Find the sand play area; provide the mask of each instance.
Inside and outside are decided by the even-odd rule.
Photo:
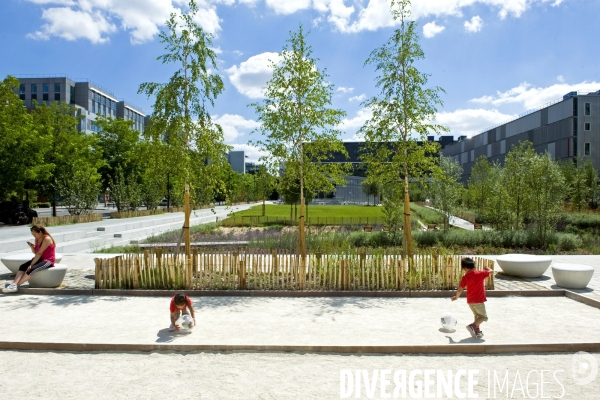
[[[596,400],[600,391],[600,377],[582,385],[579,379],[592,371],[592,364],[600,362],[600,353],[586,354],[591,360],[574,353],[467,355],[338,354],[305,352],[181,352],[169,351],[173,344],[304,345],[378,346],[393,345],[427,345],[504,344],[600,342],[600,310],[564,297],[510,297],[490,298],[487,304],[490,321],[482,326],[484,339],[472,339],[464,326],[473,319],[464,297],[455,303],[445,298],[308,298],[192,297],[199,325],[189,334],[169,333],[169,297],[133,297],[56,295],[48,296],[19,294],[0,296],[0,310],[3,322],[0,326],[0,340],[8,350],[0,350],[0,398],[39,399],[165,399],[339,399],[343,390],[357,387],[347,381],[347,375],[368,377],[377,383],[372,396],[367,395],[368,386],[360,385],[360,397],[353,392],[350,398],[390,398],[395,386],[381,388],[380,372],[385,371],[423,374],[432,370],[456,374],[462,370],[474,373],[472,389],[479,398],[554,398]],[[160,344],[164,346],[159,352],[94,352],[10,351],[11,342],[135,344]],[[456,332],[441,332],[440,315],[447,311],[454,313],[458,320]],[[407,382],[405,398],[424,398],[410,394],[424,388],[422,375],[420,384]],[[466,392],[468,383],[463,379],[457,386]]]
[[[169,332],[169,297],[154,297],[5,295],[0,297],[0,312],[4,321],[12,322],[0,324],[0,337],[2,341],[97,343],[278,345],[302,345],[381,346],[408,345],[570,343],[600,342],[600,310],[564,297],[512,297],[490,298],[487,303],[487,310],[490,320],[482,325],[484,339],[473,339],[464,327],[473,319],[464,297],[455,302],[445,298],[302,298],[198,297],[192,298],[197,315],[197,326],[191,334],[176,334]],[[457,317],[458,323],[455,332],[441,332],[440,316],[448,310]]]

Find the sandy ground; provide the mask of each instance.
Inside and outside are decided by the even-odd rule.
[[[7,399],[265,399],[340,399],[340,370],[366,370],[371,379],[375,370],[389,369],[393,372],[405,369],[408,374],[417,369],[452,370],[453,376],[460,370],[478,370],[476,384],[473,391],[480,399],[497,398],[541,398],[541,370],[546,370],[543,397],[573,400],[596,400],[600,391],[600,376],[585,386],[575,385],[572,365],[582,359],[572,354],[480,356],[350,356],[305,354],[211,353],[90,353],[84,354],[0,351],[0,398]],[[502,392],[494,383],[494,372],[501,382],[508,371],[508,381]],[[364,384],[359,397],[352,393],[352,398],[368,398]],[[381,385],[377,384],[373,398],[381,398]],[[589,376],[576,369],[576,379]],[[600,354],[592,354],[593,360],[600,363]],[[461,391],[466,391],[466,379],[462,379]],[[395,386],[392,379],[392,385],[386,389],[391,395]],[[407,392],[405,398],[420,398]],[[432,393],[436,393],[437,381],[434,381]]]
[[[7,341],[107,343],[129,343],[313,345],[437,345],[471,343],[567,343],[600,341],[600,310],[563,297],[551,298],[512,297],[491,299],[486,303],[490,321],[481,326],[486,336],[482,339],[472,339],[464,327],[473,319],[464,297],[457,302],[436,298],[265,298],[197,297],[192,300],[197,313],[197,326],[190,335],[168,333],[169,317],[169,297],[134,297],[2,295],[0,299],[0,313],[3,322],[0,326],[0,340]],[[440,316],[447,311],[454,313],[458,320],[456,331],[451,333],[441,332]]]

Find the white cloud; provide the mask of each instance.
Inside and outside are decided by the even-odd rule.
[[[496,96],[484,96],[478,99],[472,99],[471,102],[488,103],[497,106],[512,104],[522,105],[527,110],[536,108],[555,100],[562,98],[562,96],[572,91],[591,92],[600,90],[600,82],[590,82],[584,81],[577,84],[560,83],[545,87],[534,87],[530,84],[525,82],[504,92],[497,91]]]
[[[267,157],[268,153],[260,150],[258,147],[248,144],[237,144],[233,146],[233,151],[244,151],[246,157],[247,155],[246,162],[260,163],[260,157]]]
[[[298,11],[310,8],[311,4],[311,0],[265,0],[267,6],[273,9],[276,13],[285,15],[294,13]]]
[[[357,101],[357,102],[361,102],[365,100],[366,98],[366,94],[362,94],[360,95],[354,96],[350,98],[349,99],[350,102]]]
[[[470,21],[465,21],[464,26],[467,31],[472,33],[479,32],[481,29],[483,24],[483,20],[478,16],[474,16]]]
[[[84,38],[94,43],[103,43],[109,40],[106,35],[115,31],[116,27],[106,19],[99,13],[91,13],[80,11],[74,11],[66,7],[52,8],[43,11],[42,18],[48,22],[41,27],[41,30],[28,34],[27,37],[38,40],[47,40],[52,36],[57,36],[70,41],[80,38]]]
[[[348,87],[338,87],[337,90],[339,92],[341,92],[345,94],[348,93],[352,93],[354,90],[354,88]]]
[[[338,127],[338,129],[345,131],[356,131],[361,128],[364,124],[372,115],[371,111],[365,108],[363,108],[357,112],[355,117],[350,119],[346,118],[343,119]]]
[[[452,112],[439,112],[436,116],[436,123],[446,126],[450,129],[449,133],[455,135],[461,135],[472,136],[479,133],[483,130],[490,127],[509,120],[516,116],[502,113],[497,110],[475,109],[459,109]]]
[[[260,123],[256,121],[246,119],[239,115],[225,114],[220,116],[214,116],[213,121],[221,126],[223,130],[225,142],[230,144],[235,142],[238,137],[242,136],[259,127]]]
[[[265,86],[272,76],[272,69],[270,60],[277,62],[279,58],[278,53],[266,52],[251,57],[247,60],[226,70],[231,82],[238,91],[250,98],[262,98]]]
[[[564,83],[564,77],[561,75],[560,74],[557,78],[558,81],[562,83]]]
[[[445,28],[444,26],[438,26],[435,21],[433,21],[428,23],[423,26],[423,34],[425,38],[432,38],[436,35],[442,32]]]
[[[482,97],[469,100],[470,102],[477,103],[485,104],[490,103],[494,100],[493,96],[482,96]]]
[[[312,8],[320,13],[323,17],[317,17],[312,21],[316,24],[320,23],[325,17],[338,31],[350,33],[364,31],[371,31],[397,25],[397,21],[393,20],[389,8],[390,0],[311,0],[270,0],[266,0],[266,5],[279,14],[290,14]],[[553,6],[559,6],[563,0],[428,0],[426,1],[412,1],[412,18],[417,20],[427,18],[445,16],[451,16],[462,17],[462,9],[479,4],[484,5],[498,10],[499,18],[505,18],[510,15],[519,18],[525,11],[534,6],[549,3]]]
[[[42,10],[42,18],[49,22],[36,32],[28,35],[28,37],[40,39],[48,39],[53,36],[61,37],[68,40],[85,39],[89,40],[93,43],[100,43],[107,40],[105,35],[114,32],[119,29],[130,33],[131,42],[135,44],[142,43],[152,40],[158,33],[171,13],[178,13],[187,9],[187,1],[177,0],[26,0],[26,1],[50,7]],[[199,11],[195,19],[208,33],[217,34],[221,29],[221,20],[217,14],[215,3],[227,3],[234,4],[235,0],[197,0]],[[257,0],[238,0],[238,2],[253,5]],[[57,5],[68,6],[56,8]]]

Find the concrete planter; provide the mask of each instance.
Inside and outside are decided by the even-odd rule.
[[[27,261],[31,260],[34,255],[30,252],[28,253],[20,253],[3,257],[0,261],[14,274],[16,274],[20,266]],[[61,263],[62,258],[62,254],[56,252],[55,256],[56,260],[55,259],[55,264]]]
[[[552,271],[555,282],[558,286],[569,289],[583,289],[587,287],[594,273],[594,268],[586,265],[578,264],[557,263],[552,266]]]
[[[526,278],[538,278],[544,274],[552,262],[551,258],[545,256],[541,256],[521,254],[506,254],[496,258],[496,261],[504,273],[511,276]]]

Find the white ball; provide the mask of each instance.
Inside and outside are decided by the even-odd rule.
[[[445,312],[441,317],[441,323],[443,328],[450,330],[455,328],[457,324],[457,320],[455,316],[454,316],[449,312]]]
[[[194,327],[194,323],[193,318],[189,315],[185,314],[183,315],[182,315],[180,319],[181,323],[180,325],[185,329],[191,329]]]

